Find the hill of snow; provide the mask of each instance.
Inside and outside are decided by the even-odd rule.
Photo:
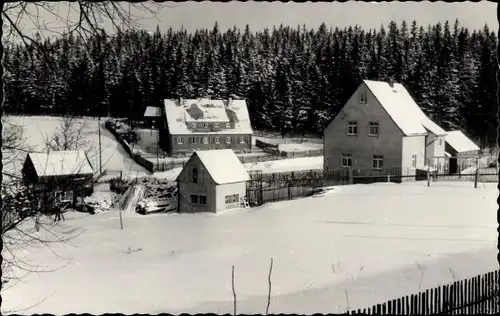
[[[48,116],[6,116],[1,119],[13,125],[22,127],[23,133],[23,137],[27,140],[25,145],[34,151],[42,151],[44,147],[44,142],[45,138],[49,138],[57,132],[63,118]],[[101,132],[102,168],[123,172],[123,177],[140,175],[139,176],[150,174],[147,170],[133,161],[120,144],[116,140],[114,136],[104,127],[104,117],[101,121]],[[86,151],[93,168],[97,173],[99,166],[99,147],[98,128],[99,120],[91,118],[84,118],[80,119],[75,119],[76,124],[80,124],[84,126],[83,130],[82,141],[82,149]],[[10,164],[7,168],[15,173],[20,172],[25,158],[25,153],[20,153],[16,158],[14,163]]]

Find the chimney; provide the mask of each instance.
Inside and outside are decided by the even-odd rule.
[[[390,78],[388,84],[389,82],[389,86],[392,88],[394,88],[394,82],[393,78]]]

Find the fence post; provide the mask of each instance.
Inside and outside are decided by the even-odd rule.
[[[478,176],[479,170],[477,166],[476,168],[474,178],[474,188],[477,188],[478,180]]]
[[[427,186],[430,187],[430,172],[428,168],[426,173],[427,177]]]
[[[291,188],[291,182],[288,182],[288,199],[290,200],[292,199]]]
[[[390,172],[387,176],[387,182],[390,183],[390,179],[391,177]]]

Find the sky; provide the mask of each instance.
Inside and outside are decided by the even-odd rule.
[[[366,29],[379,28],[381,24],[387,25],[392,19],[399,23],[405,20],[409,22],[416,20],[419,25],[425,25],[448,21],[453,22],[458,18],[461,25],[468,28],[477,29],[482,28],[486,23],[493,32],[498,30],[497,3],[484,1],[477,3],[469,2],[451,3],[422,1],[424,2],[391,2],[377,3],[360,2],[332,3],[317,3],[245,2],[235,2],[226,3],[202,2],[187,2],[183,3],[165,2],[155,16],[145,10],[131,9],[131,16],[142,17],[137,21],[142,29],[154,31],[158,25],[162,31],[171,27],[175,29],[183,28],[191,32],[201,28],[212,28],[217,20],[222,31],[233,27],[244,28],[247,23],[255,31],[281,24],[295,26],[304,24],[309,28],[316,28],[323,22],[328,26],[341,28],[357,24]],[[77,18],[76,9],[68,9],[68,3],[62,2],[57,4],[51,10],[39,11],[38,16],[38,21],[48,25],[51,30],[62,30],[65,24],[61,21],[61,17]],[[24,32],[31,33],[37,29],[27,17],[23,19]],[[112,32],[113,27],[111,21],[105,21],[100,26]],[[55,18],[58,12],[59,18]]]

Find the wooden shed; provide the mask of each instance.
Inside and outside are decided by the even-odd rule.
[[[223,210],[243,207],[246,193],[246,184],[250,179],[249,174],[231,148],[230,149],[215,150],[195,151],[187,162],[176,180],[178,184],[178,212],[209,212],[216,213]]]
[[[77,196],[87,196],[93,193],[93,179],[94,171],[85,152],[81,150],[73,150],[69,151],[54,151],[46,153],[29,153],[26,158],[22,170],[22,175],[24,183],[37,191],[40,195],[40,207],[45,208],[49,208],[58,203],[64,201],[68,201],[75,204]]]

